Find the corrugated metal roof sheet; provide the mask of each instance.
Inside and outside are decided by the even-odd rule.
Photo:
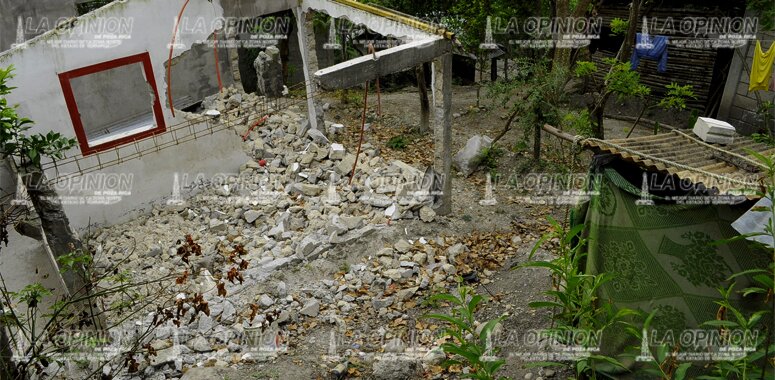
[[[729,145],[708,144],[686,133],[675,130],[668,133],[633,138],[605,140],[593,139],[581,139],[580,144],[595,151],[616,154],[626,161],[634,163],[645,169],[676,175],[680,179],[688,180],[695,184],[702,184],[708,188],[718,188],[721,194],[734,194],[744,190],[747,194],[761,189],[765,167],[750,154],[749,149],[767,156],[775,154],[775,147],[756,142],[746,137],[736,136],[734,143]]]

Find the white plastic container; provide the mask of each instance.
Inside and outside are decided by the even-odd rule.
[[[705,117],[699,117],[696,122],[693,128],[693,131],[699,138],[708,143],[729,144],[733,143],[736,132],[735,128],[727,122]]]

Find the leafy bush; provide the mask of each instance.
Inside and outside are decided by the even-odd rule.
[[[482,167],[488,169],[493,169],[497,168],[498,164],[498,160],[504,155],[505,151],[497,146],[493,146],[491,147],[487,147],[483,149],[477,158],[476,161],[478,167]]]
[[[390,149],[397,150],[403,150],[410,144],[410,140],[407,136],[403,135],[398,135],[390,138],[386,144]]]
[[[597,66],[595,63],[588,61],[578,61],[574,70],[575,77],[584,77],[592,75],[597,72]]]
[[[626,34],[629,27],[629,21],[619,18],[613,18],[610,24],[611,34],[615,36],[617,35]]]
[[[682,110],[686,109],[686,102],[688,98],[697,99],[697,98],[693,90],[693,85],[688,85],[682,86],[675,83],[664,86],[668,89],[665,95],[657,104],[660,108],[667,110],[675,109],[673,110]]]
[[[464,378],[483,380],[489,380],[496,379],[496,373],[505,362],[505,360],[492,357],[497,353],[497,349],[491,346],[491,335],[498,324],[502,321],[502,317],[485,322],[478,335],[476,331],[475,313],[480,304],[486,301],[484,297],[475,293],[472,289],[462,286],[458,286],[458,294],[437,294],[430,297],[430,302],[446,302],[452,305],[451,314],[426,314],[422,318],[436,319],[446,323],[445,334],[453,339],[441,345],[445,353],[453,355],[454,358],[445,362],[446,366],[459,364],[470,367],[471,371],[467,374],[463,374]],[[503,376],[498,379],[505,379]]]
[[[591,119],[588,110],[583,110],[579,112],[573,111],[566,114],[563,119],[562,124],[563,128],[566,130],[575,132],[575,134],[587,137],[593,136],[594,132]]]

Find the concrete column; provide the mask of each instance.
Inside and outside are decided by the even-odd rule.
[[[451,110],[452,58],[451,53],[446,53],[434,59],[432,81],[434,118],[433,123],[434,145],[434,170],[440,170],[443,177],[443,192],[441,205],[435,210],[438,215],[446,215],[451,212],[452,190],[451,168],[452,164],[451,141]]]
[[[312,27],[311,23],[306,23],[306,16],[301,7],[294,8],[294,15],[296,19],[300,53],[301,53],[303,71],[306,84],[306,91],[308,111],[308,115],[311,128],[315,129],[319,129],[317,122],[317,117],[313,95],[315,91],[315,86],[312,80],[312,73],[317,72],[317,67],[311,67],[311,54],[314,54],[314,49],[312,52],[308,51],[308,36],[310,33],[314,34],[314,30],[307,32],[307,26]],[[317,66],[317,60],[315,55],[314,65]],[[314,44],[314,37],[311,42]],[[324,128],[324,126],[319,127]]]
[[[304,22],[306,37],[306,49],[308,62],[308,66],[311,73],[317,72],[319,70],[319,66],[316,48],[316,42],[314,26],[313,21],[314,13],[311,11],[304,13]]]

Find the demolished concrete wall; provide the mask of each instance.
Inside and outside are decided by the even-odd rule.
[[[206,97],[219,91],[219,83],[218,74],[220,74],[220,85],[226,87],[235,83],[232,73],[227,48],[218,45],[217,55],[214,47],[215,39],[212,35],[206,42],[192,44],[190,50],[173,59],[172,72],[174,79],[172,83],[172,93],[176,109],[183,109],[202,101]],[[219,33],[218,38],[223,40],[223,34]]]
[[[79,18],[78,23],[83,26],[75,31],[53,30],[27,42],[26,46],[16,48],[0,54],[0,66],[15,65],[15,76],[9,83],[17,88],[8,96],[9,104],[19,104],[19,114],[36,121],[30,133],[60,132],[65,137],[76,137],[70,113],[66,104],[58,74],[116,59],[145,52],[149,54],[153,76],[157,84],[162,119],[168,127],[187,121],[185,114],[169,109],[165,79],[165,63],[170,52],[169,46],[176,17],[180,11],[180,4],[163,0],[115,2]],[[46,171],[47,178],[55,178],[67,173],[73,173],[68,182],[55,188],[62,198],[77,197],[74,201],[63,205],[72,225],[76,231],[83,231],[91,224],[113,224],[145,212],[152,203],[172,194],[173,176],[175,172],[203,173],[210,175],[217,172],[235,171],[246,158],[239,148],[241,141],[234,133],[225,131],[157,152],[142,155],[142,159],[132,160],[82,176],[79,167],[88,166],[91,162],[111,160],[104,154],[82,157],[80,162]],[[182,23],[176,43],[180,45],[173,50],[173,58],[181,55],[197,42],[206,40],[218,23],[214,21],[223,16],[219,2],[190,2],[183,15],[191,15],[187,23]],[[89,176],[116,175],[131,179],[131,189],[114,204],[84,204],[84,198],[95,192],[81,185]],[[131,27],[130,34],[116,41],[116,46],[91,48],[87,45],[79,45],[79,41],[100,41],[101,37],[93,32],[88,26],[109,17],[127,21]],[[117,155],[126,157],[127,152],[136,148],[129,144],[113,155],[114,161]],[[66,153],[71,157],[81,153],[77,147]],[[169,140],[175,137],[159,134],[159,140]],[[175,80],[183,81],[187,78],[173,78],[173,87]],[[103,109],[106,116],[113,110]],[[193,25],[206,25],[204,29]]]

